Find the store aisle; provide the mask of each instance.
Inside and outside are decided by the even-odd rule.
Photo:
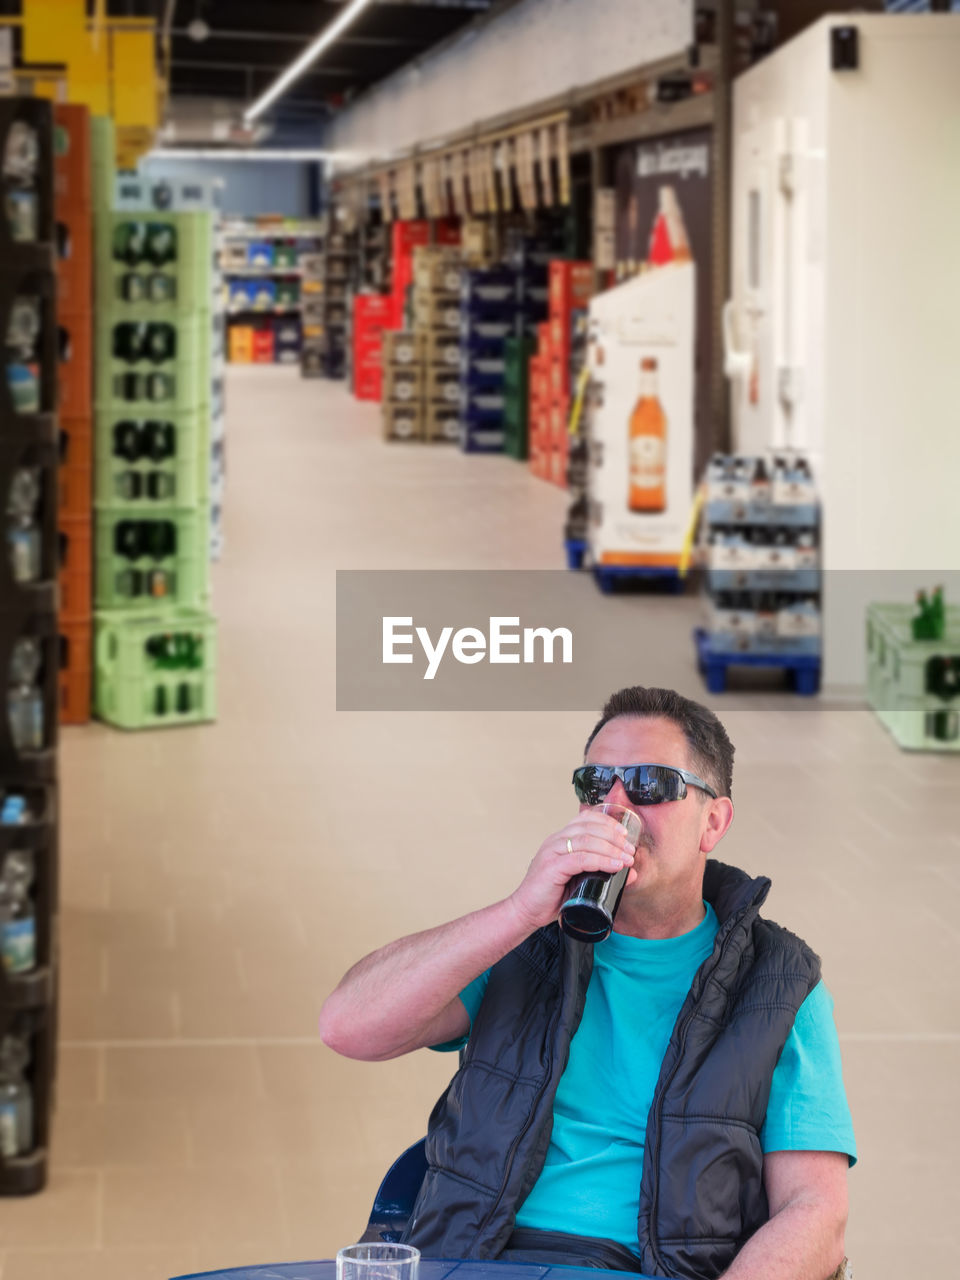
[[[303,381],[285,368],[232,370],[228,386],[227,556],[214,577],[220,626],[220,722],[200,729],[127,735],[96,726],[63,734],[61,1061],[51,1186],[34,1200],[0,1202],[0,1280],[149,1280],[237,1263],[328,1256],[360,1233],[381,1172],[417,1136],[454,1063],[429,1052],[382,1065],[337,1060],[315,1037],[318,1006],[347,965],[375,945],[508,894],[545,834],[570,813],[569,774],[590,724],[583,714],[334,714],[335,567],[559,567],[564,496],[507,459],[463,457],[455,449],[382,445],[376,407],[356,405],[339,385]],[[862,1162],[851,1178],[852,1218],[847,1247],[858,1269],[881,1278],[905,1273],[918,1244],[908,1223],[924,1222],[924,1261],[932,1274],[953,1264],[947,1222],[957,1186],[958,1115],[926,1106],[960,1067],[960,1011],[952,976],[957,945],[956,760],[902,755],[867,712],[771,709],[764,700],[725,717],[737,748],[737,821],[723,855],[775,881],[768,912],[800,932],[820,951],[835,999]],[[650,601],[675,633],[679,663],[689,654],[685,602]]]

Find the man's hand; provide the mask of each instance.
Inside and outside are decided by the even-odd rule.
[[[509,899],[527,931],[531,932],[555,921],[565,898],[566,887],[571,878],[583,872],[616,873],[626,866],[631,868],[627,881],[628,886],[636,880],[637,874],[633,868],[634,848],[624,828],[612,817],[601,812],[585,809],[574,820],[545,840],[532,861],[522,883]]]
[[[623,828],[610,816],[587,810],[542,844],[519,888],[508,898],[450,923],[392,942],[355,964],[327,999],[321,1013],[320,1034],[327,1045],[345,1056],[369,1060],[387,1059],[427,1045],[458,1038],[469,1030],[469,1016],[457,993],[537,929],[556,920],[569,878],[583,871],[615,872],[633,863],[633,848]],[[632,868],[627,883],[637,878]]]

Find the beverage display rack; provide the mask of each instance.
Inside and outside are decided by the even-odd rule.
[[[231,363],[298,363],[303,339],[305,292],[303,284],[306,260],[324,244],[324,231],[321,222],[280,222],[227,222],[221,229],[218,261],[224,284],[223,293],[227,327],[227,348]]]
[[[146,181],[123,179],[117,198],[95,208],[97,334],[93,557],[95,564],[94,709],[96,716],[122,729],[179,726],[215,718],[216,622],[210,611],[209,559],[219,528],[211,510],[212,484],[217,481],[216,499],[222,499],[223,322],[214,305],[214,215],[210,207],[158,208]]]
[[[53,110],[45,100],[0,99],[0,154],[2,161],[3,208],[0,212],[0,330],[3,336],[4,365],[0,396],[0,490],[5,520],[4,554],[0,560],[0,667],[6,682],[6,714],[0,717],[0,1196],[40,1191],[46,1182],[50,1118],[53,1106],[56,1051],[56,940],[58,853],[57,745],[60,660],[57,607],[58,552],[57,483],[60,461],[55,413],[59,350],[55,309],[57,259],[54,215]]]
[[[715,455],[707,470],[705,515],[701,531],[701,549],[706,571],[707,625],[694,633],[699,666],[711,693],[725,690],[730,668],[742,665],[786,670],[797,693],[811,695],[819,690],[821,663],[820,501],[808,459],[798,454],[765,456]]]
[[[905,749],[960,752],[960,635],[960,607],[944,603],[942,587],[934,587],[928,600],[926,591],[918,592],[917,604],[873,603],[867,609],[867,701],[898,744]]]

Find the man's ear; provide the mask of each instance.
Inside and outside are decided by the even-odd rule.
[[[706,854],[711,853],[729,828],[733,820],[734,812],[732,801],[727,797],[721,797],[710,801],[705,814],[705,822],[700,844],[700,851]]]

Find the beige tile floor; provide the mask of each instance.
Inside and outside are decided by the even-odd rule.
[[[580,714],[336,714],[334,690],[334,571],[336,567],[558,567],[563,496],[505,458],[467,458],[452,450],[381,445],[375,408],[355,405],[338,385],[301,381],[287,370],[247,369],[230,374],[227,554],[214,579],[220,624],[220,722],[209,728],[129,736],[95,726],[63,735],[62,1052],[50,1185],[38,1198],[0,1202],[0,1279],[12,1280],[152,1280],[244,1262],[328,1256],[359,1233],[383,1169],[420,1134],[451,1063],[427,1052],[385,1065],[338,1060],[315,1036],[320,1001],[350,962],[386,939],[455,915],[509,892],[544,834],[569,813],[568,777],[590,719]],[[960,759],[903,755],[864,710],[790,710],[759,695],[755,708],[726,716],[737,750],[737,820],[725,856],[774,879],[769,911],[820,949],[833,993],[862,1160],[852,1174],[848,1247],[861,1280],[900,1280],[921,1260],[925,1276],[956,1274],[960,1045],[957,958],[960,947]],[[636,605],[663,618],[665,642],[687,652],[687,603],[652,600]],[[343,890],[364,904],[354,920],[330,905]]]

